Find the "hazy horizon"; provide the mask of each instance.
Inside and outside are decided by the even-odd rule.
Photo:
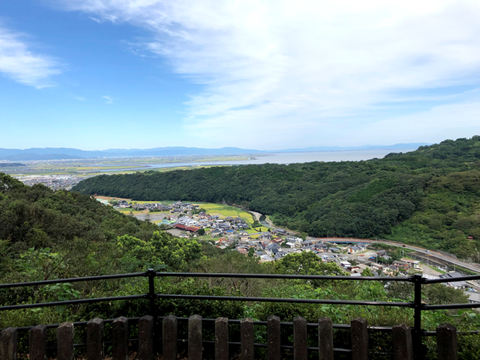
[[[221,1],[167,0],[24,0],[3,2],[0,20],[0,122],[2,130],[2,148],[67,147],[86,149],[147,148],[174,146],[213,148],[232,147],[273,150],[317,146],[360,146],[365,144],[432,143],[480,134],[480,92],[480,3],[476,1],[432,1],[394,0],[387,3],[378,0],[325,2],[302,0]]]

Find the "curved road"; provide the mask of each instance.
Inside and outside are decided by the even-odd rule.
[[[321,238],[319,239],[330,241],[353,241],[358,242],[379,243],[414,250],[431,256],[442,260],[454,265],[459,266],[474,272],[480,274],[480,267],[478,264],[468,263],[460,260],[451,256],[446,255],[435,251],[429,250],[415,246],[387,240],[360,239],[352,238]]]
[[[453,265],[462,267],[476,273],[480,274],[480,265],[472,263],[468,263],[460,260],[454,257],[450,256],[434,251],[394,241],[386,240],[361,239],[353,238],[333,238],[327,237],[325,238],[317,238],[322,240],[333,241],[337,240],[340,241],[353,241],[357,242],[380,243],[393,246],[405,248],[417,251],[447,262]],[[254,211],[248,210],[254,217],[259,222],[262,214]],[[264,222],[261,224],[268,227],[274,227],[273,223],[269,226]],[[316,238],[309,237],[306,239],[314,239]],[[275,228],[281,228],[280,226]]]

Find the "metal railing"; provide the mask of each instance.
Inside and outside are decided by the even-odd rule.
[[[422,312],[434,310],[476,308],[480,308],[480,303],[433,305],[427,305],[422,302],[422,285],[451,282],[480,280],[480,275],[468,276],[456,278],[432,279],[425,279],[419,274],[406,277],[362,277],[340,276],[306,275],[260,274],[212,273],[183,273],[157,272],[151,269],[146,272],[88,277],[6,284],[0,284],[0,290],[29,286],[36,286],[65,283],[144,277],[148,278],[149,289],[148,293],[135,295],[82,299],[31,304],[8,305],[0,306],[0,311],[68,305],[84,304],[111,301],[142,299],[148,299],[150,315],[159,320],[155,303],[156,299],[220,300],[227,301],[269,302],[315,304],[325,304],[396,307],[410,308],[414,310],[414,324],[412,328],[412,338],[414,353],[420,359],[422,340],[423,336],[432,336],[434,332],[422,330]],[[155,280],[158,277],[230,278],[303,280],[360,281],[407,282],[414,284],[414,301],[398,302],[320,299],[277,298],[267,297],[224,296],[204,295],[160,294],[155,292]],[[370,327],[371,330],[388,331],[392,327]],[[348,329],[349,325],[335,324],[333,328]],[[267,322],[254,322],[259,325],[265,325]],[[467,334],[478,334],[478,331],[472,331]],[[339,351],[351,351],[347,349],[335,349]],[[309,326],[316,326],[316,324],[309,324]],[[257,344],[260,348],[263,344]]]

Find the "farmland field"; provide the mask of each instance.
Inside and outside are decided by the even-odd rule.
[[[194,205],[198,205],[212,215],[217,215],[221,218],[230,217],[240,217],[245,220],[247,224],[252,225],[254,220],[251,214],[238,208],[226,205],[209,203],[194,203]]]
[[[254,221],[253,216],[249,213],[238,208],[231,206],[221,204],[207,203],[194,203],[192,204],[197,205],[206,210],[207,213],[211,215],[218,215],[222,219],[229,217],[240,217],[245,220],[246,223],[251,226]],[[126,199],[130,204],[137,203],[137,204],[154,203],[158,203],[171,204],[176,201],[141,201]],[[133,215],[144,215],[148,213],[148,210],[140,211],[134,211],[130,208],[123,209],[118,209],[120,212],[127,213],[133,212]],[[96,197],[101,198],[107,200],[112,200],[115,198],[108,197],[98,196]],[[262,227],[262,231],[267,231],[268,228]],[[157,213],[151,212],[151,216]],[[118,198],[115,200],[119,200]]]

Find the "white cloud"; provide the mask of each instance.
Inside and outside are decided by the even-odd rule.
[[[71,97],[76,100],[81,101],[86,101],[86,99],[85,98],[74,94],[70,94]]]
[[[477,0],[393,0],[388,2],[377,0],[322,1],[314,0],[222,0],[59,0],[67,9],[82,11],[105,21],[129,23],[150,30],[151,41],[143,45],[152,52],[168,59],[176,72],[205,87],[203,93],[192,95],[185,126],[199,138],[226,137],[229,133],[244,137],[247,144],[263,147],[282,147],[280,142],[297,137],[305,145],[319,144],[319,136],[323,136],[322,145],[338,139],[338,133],[350,128],[363,132],[370,130],[378,137],[388,131],[388,127],[374,126],[381,115],[386,124],[398,124],[399,117],[394,115],[399,104],[414,100],[433,110],[437,105],[430,105],[425,101],[438,101],[438,94],[414,96],[408,91],[468,85],[475,87],[480,83],[480,4]],[[429,123],[437,113],[423,108],[409,130],[429,134],[422,123]],[[450,127],[443,122],[438,131],[448,134]],[[352,143],[365,143],[353,135],[346,140]],[[263,135],[256,139],[251,136],[252,129]],[[480,106],[477,102],[468,102],[469,106]],[[403,142],[399,134],[396,139]]]
[[[109,96],[103,96],[101,97],[105,99],[107,104],[113,104],[113,99]]]
[[[5,28],[0,26],[0,73],[22,84],[39,88],[49,87],[53,85],[51,77],[61,72],[59,63],[51,58],[44,55],[34,53],[29,48],[22,35],[13,32]]]

